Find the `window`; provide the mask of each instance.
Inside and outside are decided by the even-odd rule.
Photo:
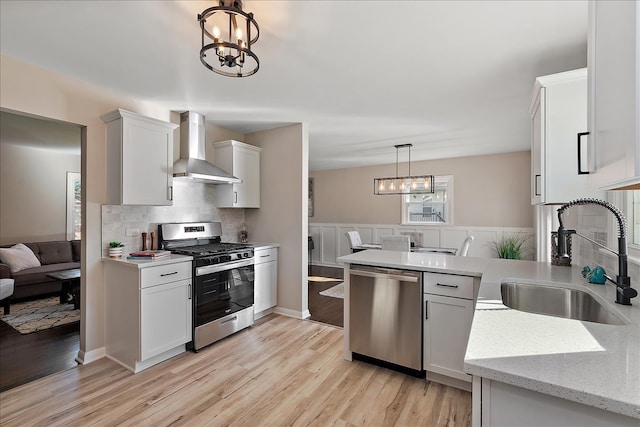
[[[67,198],[66,219],[67,224],[66,229],[67,240],[81,239],[81,178],[80,173],[72,172],[67,172],[67,190],[66,194]]]
[[[453,221],[453,176],[435,176],[434,194],[411,194],[402,196],[403,224],[441,224],[452,225]]]

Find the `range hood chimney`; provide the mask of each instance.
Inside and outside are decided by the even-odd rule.
[[[205,160],[205,121],[203,115],[193,112],[185,112],[181,113],[180,126],[180,159],[175,162],[173,166],[173,175],[175,179],[182,179],[211,184],[222,184],[241,183],[242,180],[213,165]]]

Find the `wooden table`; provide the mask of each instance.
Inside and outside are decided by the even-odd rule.
[[[71,293],[74,309],[80,309],[80,286],[81,270],[79,269],[69,269],[47,274],[47,277],[60,281],[62,284],[60,296],[60,304],[67,303],[67,295]]]

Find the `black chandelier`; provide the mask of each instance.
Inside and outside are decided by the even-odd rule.
[[[250,49],[259,37],[259,27],[252,14],[242,11],[242,0],[220,0],[218,6],[210,7],[197,16],[202,32],[202,47],[200,51],[200,59],[204,66],[216,73],[231,77],[244,77],[254,75],[259,70],[259,60],[256,54]]]
[[[395,145],[396,151],[396,176],[392,177],[374,178],[374,195],[395,195],[418,194],[430,194],[435,192],[434,185],[434,175],[411,175],[411,150],[412,144],[403,144],[399,145]],[[409,155],[408,164],[408,176],[398,176],[398,153],[400,148],[408,148]]]

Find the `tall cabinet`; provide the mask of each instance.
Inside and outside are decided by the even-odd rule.
[[[278,271],[277,267],[278,251],[278,247],[256,247],[254,255],[255,262],[254,279],[254,318],[257,319],[272,311],[267,311],[277,305],[277,291]]]
[[[216,205],[220,208],[260,208],[260,156],[261,148],[233,140],[229,140],[215,143],[213,145],[215,152],[215,165],[237,177],[243,181],[237,184],[221,185],[216,186]]]
[[[101,116],[107,127],[107,203],[122,205],[171,205],[173,197],[173,130],[179,126],[120,109],[118,109]]]
[[[531,204],[557,204],[564,203],[579,197],[598,197],[602,194],[591,187],[588,159],[588,135],[583,134],[587,132],[587,69],[580,69],[536,78],[530,107],[531,121]]]
[[[592,133],[595,152],[595,173],[593,179],[594,185],[602,189],[640,189],[640,2],[636,0],[628,1],[589,1],[589,32],[588,55],[589,77],[589,129]]]

